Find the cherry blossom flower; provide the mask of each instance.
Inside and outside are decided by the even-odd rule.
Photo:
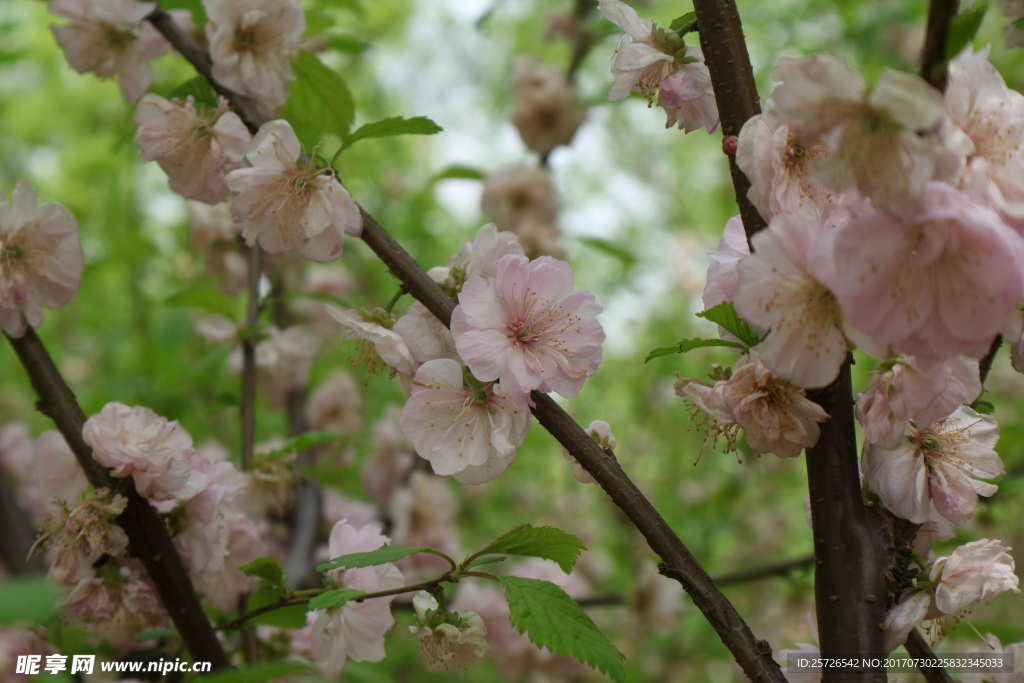
[[[509,168],[491,174],[485,178],[481,200],[482,211],[491,219],[499,230],[511,231],[523,242],[522,233],[527,233],[535,243],[536,247],[544,246],[544,233],[554,231],[554,236],[545,241],[553,243],[558,234],[554,225],[559,208],[550,171],[546,168],[534,166]],[[539,255],[532,252],[527,253],[532,257]]]
[[[841,328],[841,314],[834,295],[815,278],[817,239],[820,229],[817,221],[793,215],[777,217],[753,238],[753,254],[741,260],[737,266],[739,282],[734,301],[737,311],[743,319],[760,328],[770,328],[768,335],[758,346],[760,361],[774,373],[804,388],[821,388],[834,381],[847,355],[847,343]]]
[[[189,215],[191,226],[188,243],[203,257],[206,272],[217,279],[221,291],[233,298],[244,292],[248,281],[248,266],[247,249],[241,239],[241,226],[233,221],[227,202],[213,206],[198,202],[189,202]]]
[[[569,145],[586,115],[586,109],[578,100],[575,88],[567,82],[560,71],[531,58],[523,58],[517,62],[514,74],[514,84],[518,98],[512,121],[528,149],[542,155],[546,154],[559,145]]]
[[[514,459],[516,450],[530,429],[531,417],[526,395],[521,392],[509,392],[501,385],[465,386],[462,367],[451,359],[436,359],[423,364],[416,373],[412,385],[412,393],[402,412],[400,427],[420,456],[430,461],[432,469],[438,475],[453,475],[463,483],[480,483],[500,475]]]
[[[625,31],[611,60],[611,69],[615,79],[609,94],[609,103],[625,98],[631,92],[638,92],[651,100],[663,79],[673,73],[676,67],[675,54],[680,45],[669,45],[664,41],[659,41],[652,23],[640,19],[633,8],[618,0],[599,0],[598,8],[605,17]]]
[[[617,441],[611,430],[609,423],[603,420],[594,420],[586,429],[587,434],[604,450],[614,450],[617,445]],[[566,448],[562,446],[562,455],[570,464],[574,478],[581,483],[595,483],[594,479],[569,452]]]
[[[1021,330],[1017,305],[1024,296],[1023,266],[1024,242],[993,210],[971,202],[969,198],[946,183],[932,182],[925,188],[926,205],[905,222],[879,212],[856,217],[822,236],[822,249],[828,256],[820,260],[816,275],[834,293],[848,322],[862,334],[853,339],[874,355],[886,357],[888,346],[916,358],[924,366],[961,354],[980,358],[987,352],[995,335],[1002,333],[1011,338]]]
[[[765,110],[797,130],[796,143],[806,148],[820,141],[828,147],[828,154],[811,163],[811,179],[836,191],[854,187],[866,196],[889,207],[899,207],[918,194],[943,160],[944,150],[936,134],[939,125],[946,115],[941,93],[916,75],[886,70],[870,94],[866,90],[862,77],[843,62],[826,54],[800,59],[781,57],[771,76],[780,83],[770,95]]]
[[[467,281],[459,296],[460,305],[453,312],[451,329],[458,351],[476,378],[486,382],[500,379],[507,397],[532,390],[553,391],[567,398],[576,397],[586,378],[596,371],[601,359],[601,345],[606,335],[595,317],[603,309],[587,290],[572,291],[572,271],[567,263],[545,256],[530,262],[525,256],[505,255],[499,262],[494,282],[477,277]]]
[[[416,300],[405,313],[395,321],[393,329],[405,342],[413,360],[414,369],[418,369],[425,362],[436,359],[445,358],[458,361],[459,359],[454,340],[448,328],[441,322],[421,303]]]
[[[810,180],[810,166],[813,161],[825,158],[829,152],[822,142],[798,143],[793,129],[776,116],[766,112],[749,119],[739,133],[736,162],[752,184],[747,196],[767,222],[779,214],[798,214],[817,219],[824,206],[833,200],[831,191]]]
[[[857,402],[857,417],[864,428],[866,441],[888,448],[895,448],[903,438],[906,422],[911,421],[920,426],[924,426],[950,414],[962,404],[972,402],[981,392],[978,360],[962,356],[957,356],[923,370],[914,357],[900,356],[885,364],[875,373]]]
[[[149,61],[165,54],[171,46],[153,26],[144,20],[158,5],[154,2],[137,2],[133,0],[51,0],[49,6],[50,12],[72,20],[71,24],[50,26],[71,67],[79,73],[95,72],[98,77],[105,79],[117,76],[122,94],[128,102],[138,99],[151,85],[154,77]],[[189,12],[177,10],[170,13],[179,24],[190,25]]]
[[[891,608],[887,612],[883,623],[885,652],[891,652],[905,643],[910,632],[925,619],[941,615],[933,613],[931,594],[925,591],[906,593],[900,603]]]
[[[384,635],[395,623],[389,608],[393,596],[368,600],[360,603],[350,602],[337,609],[325,611],[317,610],[310,612],[316,617],[312,627],[311,645],[313,653],[330,676],[337,676],[347,660],[376,662],[385,658]],[[369,593],[395,589],[405,584],[401,573],[391,562],[381,565],[350,569],[338,569],[328,572],[328,578],[336,587],[354,588]],[[329,551],[332,558],[352,553],[373,551],[390,542],[377,525],[368,525],[358,529],[344,520],[334,525],[329,540]]]
[[[360,341],[372,346],[375,356],[392,368],[392,377],[396,374],[407,380],[415,373],[416,363],[403,337],[393,330],[395,322],[391,314],[378,309],[372,312],[350,310],[327,304],[326,310],[340,325],[346,338]],[[372,372],[378,370],[374,366],[380,364],[367,357],[363,357],[360,362],[370,363]],[[363,356],[368,356],[366,351]]]
[[[989,656],[1002,653],[1011,655],[1016,662],[1024,661],[1024,642],[1015,643],[1004,646],[998,637],[988,633],[985,637],[984,643],[976,647],[967,649],[967,653],[982,656]],[[1019,676],[1016,672],[996,673],[965,672],[960,674],[960,683],[1019,683]]]
[[[949,557],[940,558],[934,563],[929,578],[935,586],[935,606],[943,613],[953,615],[975,602],[985,601],[1009,590],[1019,593],[1019,581],[1015,573],[1015,564],[1009,548],[1002,546],[999,540],[981,539],[956,548]]]
[[[418,638],[427,666],[434,671],[464,670],[486,655],[490,648],[486,640],[487,629],[479,615],[470,611],[454,612],[440,610],[437,600],[425,591],[420,591],[413,597],[413,604],[420,626],[409,626],[410,632]]]
[[[380,506],[388,506],[395,492],[403,483],[415,459],[415,455],[412,448],[405,439],[399,427],[401,412],[397,406],[389,405],[383,418],[373,426],[373,446],[370,457],[362,468],[361,479],[368,493]]]
[[[413,547],[429,547],[453,557],[461,553],[459,533],[456,522],[459,506],[451,491],[447,480],[424,471],[413,471],[395,491],[388,504],[388,518],[393,520],[393,540],[395,544]],[[397,565],[406,577],[421,575],[437,576],[450,568],[444,559],[432,554],[418,553],[402,559]]]
[[[232,216],[243,225],[243,235],[250,246],[257,241],[267,251],[274,254],[293,249],[308,259],[323,263],[338,259],[343,249],[342,236],[346,233],[355,236],[361,235],[362,221],[358,206],[338,181],[332,169],[316,169],[312,157],[299,166],[301,148],[295,133],[286,121],[278,120],[262,125],[246,157],[253,166],[232,171],[227,177],[228,188],[239,194],[231,201]]]
[[[481,277],[486,280],[495,278],[499,259],[508,254],[525,254],[514,233],[505,231],[499,232],[495,223],[488,223],[481,227],[474,239],[465,243],[458,253],[449,259],[447,266],[432,268],[428,273],[437,283],[447,287],[456,295],[462,288],[465,281],[473,277]]]
[[[931,503],[946,518],[960,526],[971,517],[981,495],[990,496],[997,490],[998,486],[978,480],[992,478],[1004,473],[1003,463],[993,448],[998,438],[998,425],[992,417],[979,414],[964,405],[950,415],[922,429],[908,425],[904,439],[894,448],[885,448],[877,444],[866,443],[862,458],[865,480],[887,508],[897,515],[914,523],[921,524],[929,518]]]
[[[142,632],[165,627],[168,622],[168,616],[153,586],[146,577],[140,563],[132,561],[126,564],[117,563],[107,568],[102,577],[97,575],[83,579],[76,584],[66,599],[66,607],[71,614],[82,621],[87,628],[98,633],[106,640],[116,645],[125,646],[134,643],[135,636]]]
[[[720,124],[718,108],[708,69],[705,64],[703,53],[699,47],[685,47],[685,59],[694,61],[679,64],[677,71],[665,77],[659,84],[658,106],[662,107],[667,113],[666,128],[677,127],[687,133],[703,127],[709,134],[715,132]]]
[[[9,203],[7,197],[0,192],[0,330],[14,338],[22,337],[29,327],[37,328],[44,318],[40,306],[53,309],[61,307],[72,299],[79,287],[84,266],[84,258],[75,219],[62,205],[52,202],[37,207],[38,197],[34,188],[26,180],[18,180]]]
[[[714,385],[707,385],[692,379],[679,379],[675,384],[676,394],[689,400],[711,420],[712,436],[725,435],[730,450],[735,446],[734,424],[744,430],[746,443],[754,451],[760,453],[773,453],[781,457],[795,457],[803,450],[816,444],[820,436],[819,423],[829,418],[821,407],[807,399],[803,391],[773,374],[754,355],[745,355],[733,367],[731,377],[716,381]]]
[[[2,625],[0,629],[0,670],[7,672],[9,683],[28,683],[33,680],[37,680],[37,676],[26,673],[16,673],[19,657],[26,656],[50,655],[52,650],[37,633],[21,626],[9,625]]]
[[[727,301],[733,301],[738,285],[737,263],[751,253],[741,218],[737,214],[726,223],[723,236],[716,250],[708,252],[711,262],[708,268],[707,279],[702,298],[706,310]]]
[[[304,388],[307,384],[312,363],[321,346],[321,338],[307,326],[293,325],[284,330],[271,326],[263,330],[255,348],[255,361],[258,385],[272,407],[284,406],[289,391]],[[236,345],[229,356],[228,367],[231,374],[240,374],[243,369],[243,355],[241,345]]]
[[[159,500],[186,500],[196,494],[203,486],[205,479],[201,474],[193,475],[191,464],[195,454],[191,436],[177,421],[171,422],[145,407],[130,407],[120,403],[107,403],[100,413],[88,419],[83,428],[83,439],[93,450],[94,458],[102,465],[112,468],[111,474],[116,477],[132,476],[140,495]]]
[[[252,138],[248,130],[236,114],[230,111],[226,100],[220,97],[218,107],[197,109],[191,95],[184,103],[177,99],[169,101],[157,95],[147,94],[142,99],[132,120],[139,128],[133,140],[142,152],[140,162],[156,161],[168,176],[170,189],[187,198],[215,205],[228,199],[228,189],[225,179],[226,174],[240,167]]]
[[[357,434],[363,425],[361,394],[354,378],[347,370],[339,368],[333,371],[328,377],[311,395],[306,405],[306,416],[312,430],[329,430],[344,434]]]
[[[234,91],[256,99],[265,114],[271,117],[288,98],[288,82],[293,79],[291,63],[298,55],[299,45],[306,27],[304,14],[298,0],[202,0],[210,21],[205,28],[213,64],[213,77],[222,85]]]

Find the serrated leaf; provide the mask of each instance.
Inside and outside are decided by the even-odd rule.
[[[379,565],[396,561],[412,554],[430,552],[431,548],[421,547],[393,546],[384,545],[377,550],[373,551],[344,555],[317,566],[317,572],[323,572],[343,567],[349,569]]]
[[[983,1],[975,4],[953,19],[947,35],[945,56],[947,62],[955,57],[971,42],[979,29],[989,4]]]
[[[273,586],[284,588],[285,584],[284,572],[282,567],[278,560],[272,557],[260,557],[252,561],[237,568],[237,570],[247,575],[263,579]]]
[[[337,73],[323,64],[308,51],[301,50],[292,67],[296,80],[291,83],[289,99],[279,112],[278,117],[322,133],[333,134],[344,139],[348,134],[354,119],[355,105],[345,80]]]
[[[200,76],[188,80],[176,87],[168,93],[168,99],[177,98],[183,101],[192,96],[197,107],[216,108],[218,103],[218,96],[205,78]]]
[[[570,573],[582,550],[586,549],[583,543],[575,536],[554,527],[534,527],[528,523],[512,529],[475,555],[490,555],[497,554],[536,557],[552,560],[559,564],[564,572]]]
[[[550,582],[540,580],[510,576],[498,577],[505,591],[506,599],[509,605],[511,622],[521,633],[525,633],[534,644],[559,654],[572,657],[601,671],[617,682],[624,681],[623,655],[575,601],[558,586]]]
[[[344,439],[345,435],[330,430],[320,430],[307,432],[297,436],[289,438],[281,447],[261,455],[261,459],[272,460],[291,453],[311,449],[324,444]]]
[[[311,665],[299,662],[287,661],[278,661],[204,675],[198,679],[203,683],[268,683],[292,676],[303,675],[315,675],[320,672]]]
[[[740,319],[732,303],[724,302],[697,314],[696,315],[719,325],[738,338],[749,347],[754,346],[759,342],[759,336],[757,330],[748,323]]]
[[[466,569],[495,563],[504,561],[508,558],[504,556],[490,556],[488,557],[479,557],[473,560],[465,567]]]
[[[663,347],[652,350],[646,357],[644,362],[646,363],[655,358],[678,353],[686,353],[697,348],[712,347],[725,347],[746,350],[748,347],[744,345],[730,340],[716,339],[704,339],[697,338],[693,339],[685,339],[681,341],[676,345],[668,347]]]
[[[696,30],[697,21],[695,12],[689,12],[672,21],[670,25],[670,29],[682,35]]]
[[[336,609],[341,607],[347,602],[361,598],[366,595],[366,591],[348,588],[340,588],[328,591],[310,600],[309,605],[309,609]]]
[[[165,301],[165,305],[172,307],[197,308],[208,312],[222,315],[232,321],[235,317],[235,301],[220,291],[199,289],[191,289],[174,294]]]
[[[581,243],[604,252],[618,259],[627,269],[636,264],[636,257],[630,251],[619,246],[608,240],[601,238],[588,236],[575,238]]]
[[[0,624],[21,621],[44,623],[50,620],[55,612],[55,604],[58,598],[58,592],[56,586],[44,577],[15,578],[0,584]]]
[[[432,135],[444,130],[430,119],[426,117],[421,116],[407,119],[403,117],[393,117],[363,125],[344,140],[343,149],[347,148],[359,140],[370,138],[379,138],[406,135]]]

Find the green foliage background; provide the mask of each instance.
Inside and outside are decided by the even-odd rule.
[[[714,331],[697,318],[706,257],[735,208],[719,135],[664,130],[663,114],[638,99],[605,104],[617,31],[598,16],[592,20],[609,34],[589,52],[578,77],[581,94],[593,108],[572,147],[557,150],[550,160],[563,205],[560,223],[578,287],[588,287],[606,307],[602,320],[609,334],[604,363],[577,399],[563,403],[581,424],[607,418],[618,436],[618,458],[713,577],[807,556],[813,549],[801,502],[807,485],[802,462],[749,454],[723,455],[704,442],[672,388],[675,374],[703,378],[710,362],[731,363],[729,350],[709,349],[642,362],[649,350]],[[239,379],[226,374],[226,350],[209,347],[195,332],[196,312],[164,305],[169,297],[186,289],[216,287],[188,245],[185,201],[170,193],[157,165],[138,165],[131,105],[124,102],[115,84],[71,72],[46,25],[54,20],[42,2],[0,3],[0,188],[8,194],[19,177],[31,180],[43,201],[60,201],[78,218],[87,260],[82,288],[72,304],[48,314],[39,332],[90,415],[112,400],[143,405],[184,424],[199,445],[213,438],[237,450]],[[395,0],[307,2],[309,35],[327,34],[329,48],[319,56],[344,77],[355,101],[356,126],[391,116],[429,116],[445,129],[439,136],[367,140],[342,154],[340,171],[352,194],[425,266],[440,265],[486,221],[478,210],[480,182],[469,179],[433,180],[453,164],[488,173],[514,163],[535,164],[507,119],[513,105],[511,74],[516,57],[529,54],[562,68],[570,55],[565,41],[542,40],[551,15],[571,13],[573,3],[523,0],[460,2]],[[657,560],[599,488],[576,483],[551,436],[536,426],[506,476],[472,490],[450,483],[462,503],[462,545],[468,551],[520,522],[556,525],[582,537],[590,549],[577,567],[592,579],[597,594],[631,594],[642,569]],[[886,66],[914,70],[926,11],[924,1],[747,0],[739,5],[762,95],[769,93],[769,72],[778,56],[828,51],[852,61],[871,82]],[[622,606],[594,608],[590,613],[627,655],[627,680],[727,681],[740,679],[731,657],[691,603],[676,631],[660,634]],[[988,385],[1002,428],[1000,450],[1010,474],[956,540],[997,537],[1024,548],[1020,518],[1023,382],[1010,372],[1004,351]],[[805,616],[814,607],[810,569],[725,589],[757,634],[779,649],[814,640]],[[396,382],[355,370],[364,383],[366,428],[356,438],[356,464],[321,472],[323,479],[353,497],[368,499],[359,486],[358,464],[370,454],[370,425],[403,396]],[[403,614],[389,638],[386,662],[346,666],[345,676],[356,681],[428,680]],[[0,422],[28,421],[35,436],[51,425],[33,410],[34,397],[11,349],[0,344]],[[341,262],[361,286],[349,302],[354,306],[384,305],[397,285],[364,244],[350,238]],[[1011,596],[976,610],[972,622],[1008,642],[1024,640],[1019,599]],[[994,43],[992,58],[1012,86],[1020,86],[1024,57],[1001,48],[1002,17],[992,9],[975,44]],[[156,63],[157,92],[166,93],[194,75],[184,61],[170,55]],[[312,385],[355,355],[351,344],[334,344],[315,364]],[[637,9],[663,26],[692,8],[688,3],[650,2]],[[260,441],[286,432],[282,414],[261,408],[257,427]],[[493,667],[486,663],[453,680],[494,680]],[[329,136],[320,152],[329,158],[341,141]],[[855,368],[862,387],[869,362],[863,359]],[[71,650],[78,636],[55,632]],[[968,628],[956,634],[973,647]],[[201,7],[195,0],[165,4]]]

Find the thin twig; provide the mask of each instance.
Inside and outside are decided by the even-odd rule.
[[[936,657],[934,652],[920,632],[915,628],[910,632],[904,646],[911,657],[928,661],[934,661]],[[919,670],[928,683],[955,683],[955,681],[943,667],[920,667]]]
[[[13,576],[45,573],[45,569],[39,555],[29,556],[36,539],[29,517],[17,502],[4,474],[0,468],[0,531],[0,561]]]
[[[248,295],[244,337],[242,341],[243,363],[241,383],[240,413],[241,421],[241,469],[246,472],[251,468],[255,449],[255,405],[257,376],[256,359],[256,327],[260,310],[259,285],[261,274],[262,249],[257,245],[253,245],[249,251],[248,274]]]
[[[921,76],[940,91],[945,89],[948,72],[946,66],[947,62],[946,58],[947,40],[950,26],[958,11],[959,0],[930,0],[925,41],[922,53]]]
[[[651,547],[664,561],[664,573],[680,582],[711,624],[749,678],[754,681],[786,681],[780,668],[771,658],[771,648],[766,641],[756,639],[747,625],[674,532],[637,487],[623,472],[612,454],[603,450],[548,395],[533,391],[532,397],[536,404],[533,413],[541,424],[558,439],[605,490],[644,536]],[[361,208],[363,220],[362,239],[403,283],[408,291],[448,327],[455,304],[448,296],[370,214]],[[169,32],[174,34],[173,45],[192,40],[167,16],[154,23],[155,28],[170,39]],[[204,52],[187,47],[178,49],[203,74],[209,76],[208,58]],[[265,120],[255,114],[248,122],[251,128]]]
[[[230,666],[200,603],[163,520],[147,501],[138,494],[131,478],[114,479],[93,457],[92,449],[84,441],[82,433],[86,418],[73,393],[64,380],[46,349],[31,327],[24,336],[18,339],[8,338],[26,371],[39,398],[37,408],[51,419],[71,449],[91,485],[97,489],[103,488],[123,494],[127,500],[126,510],[116,519],[129,538],[129,551],[142,562],[186,647],[195,661],[209,661],[214,670]]]
[[[803,558],[757,568],[751,570],[724,575],[714,579],[716,584],[720,586],[749,582],[771,577],[788,575],[794,571],[804,569],[813,566],[815,558],[812,554]]]

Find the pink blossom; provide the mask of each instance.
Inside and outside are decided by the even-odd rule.
[[[82,621],[87,628],[98,633],[107,641],[123,646],[133,643],[136,635],[144,631],[165,627],[168,622],[168,616],[152,584],[145,578],[142,567],[136,560],[128,564],[109,568],[103,578],[96,576],[79,581],[71,591],[67,598],[66,606],[70,613]]]
[[[835,297],[814,275],[817,259],[818,238],[822,230],[817,220],[794,215],[775,217],[767,228],[753,237],[753,254],[741,260],[738,265],[739,282],[734,301],[737,311],[743,319],[759,328],[771,330],[758,346],[760,361],[777,375],[805,388],[821,388],[834,381],[847,355],[847,343],[841,328],[842,317]]]
[[[570,84],[559,70],[530,58],[522,58],[517,62],[514,75],[514,83],[518,98],[512,121],[528,149],[543,155],[560,145],[569,145],[586,115],[586,108],[579,102],[575,87]]]
[[[299,316],[308,320],[313,329],[320,333],[327,334],[335,330],[336,326],[334,319],[326,312],[323,299],[328,297],[338,300],[344,299],[348,295],[354,284],[353,278],[339,263],[328,265],[314,265],[305,269],[303,281],[301,287],[300,297],[291,302],[291,309]]]
[[[207,273],[217,279],[221,291],[232,297],[238,296],[245,290],[248,280],[248,249],[241,240],[241,226],[234,222],[227,203],[212,206],[198,202],[189,202],[189,215],[191,226],[189,237],[189,243],[200,255],[203,259]]]
[[[511,231],[522,246],[523,252],[509,251],[505,253],[524,253],[532,259],[544,254],[560,258],[564,252],[558,245],[559,231],[555,224],[559,211],[559,207],[550,171],[545,167],[535,167],[513,167],[493,173],[485,178],[481,200],[482,211],[493,221],[499,230]]]
[[[361,474],[361,480],[368,493],[379,505],[388,506],[394,493],[404,482],[415,459],[413,449],[406,441],[399,428],[400,412],[397,406],[388,405],[383,418],[373,426],[373,446],[369,460],[364,464]]]
[[[972,402],[981,392],[978,361],[964,356],[957,356],[922,370],[914,357],[900,356],[890,363],[885,363],[872,378],[857,402],[857,417],[864,428],[866,441],[888,448],[895,448],[903,438],[906,422],[911,421],[920,426],[924,426],[950,414],[962,404]]]
[[[157,95],[147,94],[143,98],[132,120],[139,128],[133,140],[142,152],[140,162],[156,161],[168,176],[170,189],[187,198],[215,205],[228,199],[228,189],[225,179],[226,174],[241,167],[243,158],[252,139],[251,134],[235,113],[228,110],[228,102],[222,98],[215,109],[201,108],[198,112],[191,96],[183,103],[179,100],[169,101]]]
[[[610,451],[615,449],[617,441],[611,430],[609,423],[603,420],[595,420],[587,427],[586,432],[601,449]],[[562,455],[570,464],[574,478],[581,483],[595,483],[594,479],[569,452],[566,448],[562,447]]]
[[[979,480],[992,478],[1004,473],[1002,461],[993,449],[998,437],[998,425],[992,417],[979,414],[964,405],[948,416],[924,428],[918,428],[908,425],[905,437],[895,449],[869,443],[864,448],[862,463],[865,479],[887,508],[897,515],[919,525],[929,518],[931,503],[946,518],[958,525],[964,524],[972,515],[980,495],[991,496],[999,487]]]
[[[424,471],[414,471],[394,493],[388,505],[388,516],[393,522],[393,539],[395,544],[416,547],[429,547],[453,557],[460,554],[459,532],[456,523],[459,505],[452,493],[447,480]],[[426,575],[435,576],[451,568],[444,559],[431,554],[419,553],[403,559],[397,564],[406,576]]]
[[[885,648],[886,653],[891,652],[905,643],[910,632],[933,612],[932,605],[931,593],[926,591],[906,593],[899,604],[894,606],[887,611],[883,624]]]
[[[26,180],[18,180],[9,203],[6,196],[0,193],[0,330],[14,338],[23,337],[28,327],[37,328],[42,321],[43,315],[40,307],[59,308],[71,300],[79,287],[84,266],[84,257],[74,217],[61,204],[49,203],[37,207],[38,197],[34,188]]]
[[[329,430],[344,434],[357,434],[362,426],[362,402],[360,390],[351,374],[347,370],[339,368],[333,371],[311,395],[306,405],[306,416],[312,430]]]
[[[414,375],[416,363],[403,337],[393,330],[395,322],[391,314],[379,309],[373,312],[348,310],[328,304],[326,308],[327,313],[338,322],[346,338],[360,341],[372,346],[372,353],[392,369],[392,376],[398,373],[404,380]],[[371,364],[371,371],[376,371],[379,364],[367,356],[359,360]],[[364,351],[364,356],[370,355]]]
[[[255,349],[255,357],[258,385],[272,407],[284,406],[289,391],[305,388],[313,361],[321,346],[321,337],[304,325],[292,325],[283,331],[272,325],[263,331]],[[241,347],[236,345],[229,358],[229,370],[233,375],[242,373],[243,360]]]
[[[330,676],[337,676],[347,660],[376,662],[384,659],[384,635],[395,622],[389,609],[393,596],[368,600],[361,603],[350,602],[335,610],[310,612],[316,615],[312,628],[311,648],[315,656]],[[327,576],[336,586],[361,590],[370,593],[394,589],[403,585],[404,580],[401,573],[393,564],[351,569],[332,570]],[[357,529],[343,520],[335,525],[328,540],[331,558],[348,554],[376,550],[391,541],[374,524]]]
[[[811,163],[828,155],[828,150],[822,142],[797,143],[795,130],[770,113],[763,113],[748,120],[739,133],[736,162],[752,184],[747,196],[766,221],[779,214],[798,214],[817,219],[823,207],[832,201],[832,192],[810,180]]]
[[[501,380],[503,389],[509,396],[534,390],[553,391],[567,398],[576,397],[586,378],[596,371],[601,359],[601,345],[605,336],[596,315],[603,309],[587,290],[572,291],[572,271],[567,263],[543,256],[531,262],[524,256],[506,255],[499,262],[496,277],[493,283],[478,277],[468,281],[459,295],[460,304],[453,313],[451,328],[459,353],[475,376],[482,381]]]
[[[38,680],[37,676],[19,673],[15,673],[19,656],[47,655],[52,652],[51,648],[44,642],[36,632],[20,626],[10,625],[2,625],[0,629],[0,670],[6,672],[8,683],[28,683],[32,680]]]
[[[889,207],[899,207],[918,194],[944,160],[945,153],[935,132],[945,115],[945,107],[940,93],[920,77],[887,69],[869,95],[860,75],[836,58],[825,54],[801,59],[781,58],[772,74],[775,80],[782,81],[769,97],[765,110],[797,130],[796,143],[807,147],[820,141],[826,145],[829,154],[811,163],[811,179],[836,191],[855,188],[868,197]]]
[[[336,178],[333,169],[317,169],[312,157],[299,166],[301,146],[288,121],[276,120],[263,125],[254,139],[246,157],[253,166],[232,171],[227,177],[228,188],[239,194],[232,200],[231,210],[235,220],[243,223],[243,235],[250,246],[257,241],[268,252],[275,254],[294,249],[308,259],[323,263],[337,259],[342,254],[342,236],[346,233],[357,236],[362,232],[362,220],[358,206]]]
[[[304,14],[298,0],[202,0],[210,21],[205,28],[213,64],[213,77],[222,85],[234,91],[257,100],[266,115],[273,115],[288,98],[288,82],[293,79],[291,63],[298,55],[299,45],[306,27]]]
[[[437,359],[423,364],[416,373],[412,386],[412,393],[403,410],[400,424],[403,432],[422,458],[429,460],[435,473],[454,476],[465,483],[479,483],[496,477],[508,467],[530,428],[531,420],[527,398],[523,393],[508,393],[502,385],[465,386],[461,365],[449,359]]]
[[[493,279],[496,275],[498,261],[503,256],[510,254],[524,254],[523,248],[513,233],[505,231],[499,232],[495,223],[488,223],[481,227],[474,239],[465,243],[458,253],[450,258],[446,267],[432,268],[428,273],[437,283],[448,287],[455,293],[460,291],[465,281],[473,277],[481,277],[486,280]]]
[[[979,656],[989,656],[1002,653],[1011,655],[1016,663],[1024,660],[1024,642],[1015,643],[1004,646],[997,637],[990,633],[985,635],[985,640],[982,644],[968,649],[967,653]],[[964,672],[960,676],[961,683],[1020,683],[1020,676],[1017,672],[997,673]],[[1024,6],[1020,9],[1024,13]]]
[[[106,405],[100,413],[88,419],[83,428],[83,439],[93,450],[94,458],[101,464],[112,469],[111,474],[117,477],[132,476],[141,495],[159,500],[186,500],[197,493],[204,482],[204,477],[191,477],[191,465],[195,454],[191,436],[178,422],[171,422],[145,407],[131,407],[115,402]]]
[[[1010,548],[1002,546],[999,540],[982,539],[958,547],[951,554],[936,561],[931,570],[930,579],[935,586],[935,606],[943,613],[953,615],[975,602],[988,600],[1008,590],[1020,593],[1013,557],[1009,554]]]
[[[751,253],[741,218],[737,215],[731,218],[727,223],[717,249],[708,253],[711,263],[708,268],[707,279],[702,298],[706,310],[726,301],[733,301],[738,285],[737,263]]]
[[[454,340],[448,328],[441,322],[421,303],[416,301],[409,308],[406,313],[395,321],[393,329],[405,342],[413,360],[413,366],[416,370],[426,361],[443,358],[459,361]]]
[[[609,94],[609,103],[625,98],[631,92],[641,93],[650,100],[664,78],[672,73],[676,66],[674,54],[679,49],[658,40],[652,23],[640,19],[633,8],[618,0],[599,0],[598,8],[605,17],[627,33],[622,36],[611,61],[611,69],[615,79]]]
[[[117,76],[123,96],[130,101],[138,99],[153,82],[153,72],[149,62],[167,52],[171,45],[144,18],[156,8],[157,3],[131,0],[50,0],[49,11],[72,20],[71,24],[50,26],[71,67],[79,73],[95,72],[98,77],[105,79]],[[190,24],[188,12],[174,10],[171,15],[180,23]]]
[[[36,497],[38,507],[30,508],[30,512],[37,520],[56,508],[56,500],[74,505],[89,485],[84,473],[60,432],[51,429],[42,433],[34,443],[31,471],[31,480],[24,485],[30,486]]]
[[[663,78],[659,84],[658,106],[662,107],[667,113],[666,129],[676,126],[688,133],[703,127],[709,134],[715,132],[720,124],[717,104],[709,72],[705,64],[703,53],[699,47],[685,47],[685,59],[691,59],[696,61],[679,64],[677,71]]]
[[[1018,234],[1007,227],[993,210],[971,202],[966,196],[945,183],[932,182],[925,188],[926,205],[905,222],[881,212],[856,217],[823,236],[823,251],[827,253],[816,274],[834,293],[849,323],[863,334],[855,341],[874,355],[887,356],[887,346],[916,357],[924,366],[961,354],[980,358],[987,352],[995,335],[1019,333],[1020,318],[1016,307],[1024,295],[1022,265],[1024,242]]]

